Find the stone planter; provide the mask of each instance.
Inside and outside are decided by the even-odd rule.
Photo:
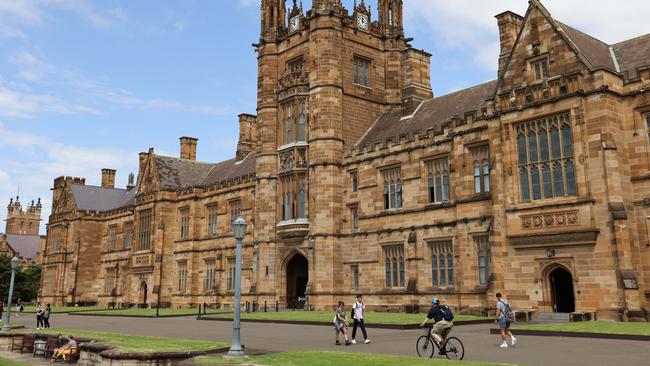
[[[184,361],[189,360],[194,357],[214,353],[226,352],[229,347],[207,351],[169,352],[156,352],[144,353],[122,352],[115,350],[108,346],[100,344],[88,343],[80,344],[81,351],[79,360],[77,364],[81,366],[171,366]]]

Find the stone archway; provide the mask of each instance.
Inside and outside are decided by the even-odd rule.
[[[296,251],[290,255],[285,262],[284,270],[285,274],[285,285],[287,308],[294,309],[302,309],[305,304],[306,292],[309,279],[309,267],[307,258],[301,253]]]
[[[139,295],[139,303],[140,307],[146,308],[147,306],[148,292],[148,286],[146,282],[142,281],[140,286]]]
[[[546,279],[548,288],[548,294],[550,298],[553,311],[561,313],[570,313],[575,311],[575,297],[573,276],[569,270],[562,266],[558,265],[551,268],[547,271]]]

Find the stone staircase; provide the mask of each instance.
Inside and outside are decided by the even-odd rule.
[[[531,323],[537,323],[541,324],[548,323],[564,323],[570,321],[570,313],[557,313],[547,312],[545,313],[538,313],[533,319]]]

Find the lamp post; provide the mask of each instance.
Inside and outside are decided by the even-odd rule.
[[[240,292],[241,282],[242,254],[242,241],[245,235],[247,222],[241,217],[239,217],[232,223],[234,236],[236,240],[236,261],[235,282],[234,291],[235,289],[233,328],[233,335],[231,345],[228,354],[229,357],[239,357],[244,356],[244,351],[241,346],[240,337],[240,306],[241,290]]]
[[[21,260],[14,256],[11,261],[11,268],[12,272],[11,274],[9,294],[8,296],[5,321],[2,327],[1,331],[6,332],[11,330],[10,322],[10,318],[12,303],[13,291],[14,289],[15,273]]]

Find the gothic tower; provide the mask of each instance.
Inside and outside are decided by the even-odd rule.
[[[403,0],[378,0],[379,20],[379,24],[384,28],[386,35],[403,35]]]
[[[11,199],[8,206],[5,234],[24,235],[39,235],[39,227],[41,219],[41,213],[42,205],[39,197],[36,203],[33,200],[24,211],[18,195],[15,200]]]
[[[261,19],[261,32],[262,38],[274,37],[285,28],[286,22],[286,17],[285,0],[262,0],[261,9],[262,14]]]

